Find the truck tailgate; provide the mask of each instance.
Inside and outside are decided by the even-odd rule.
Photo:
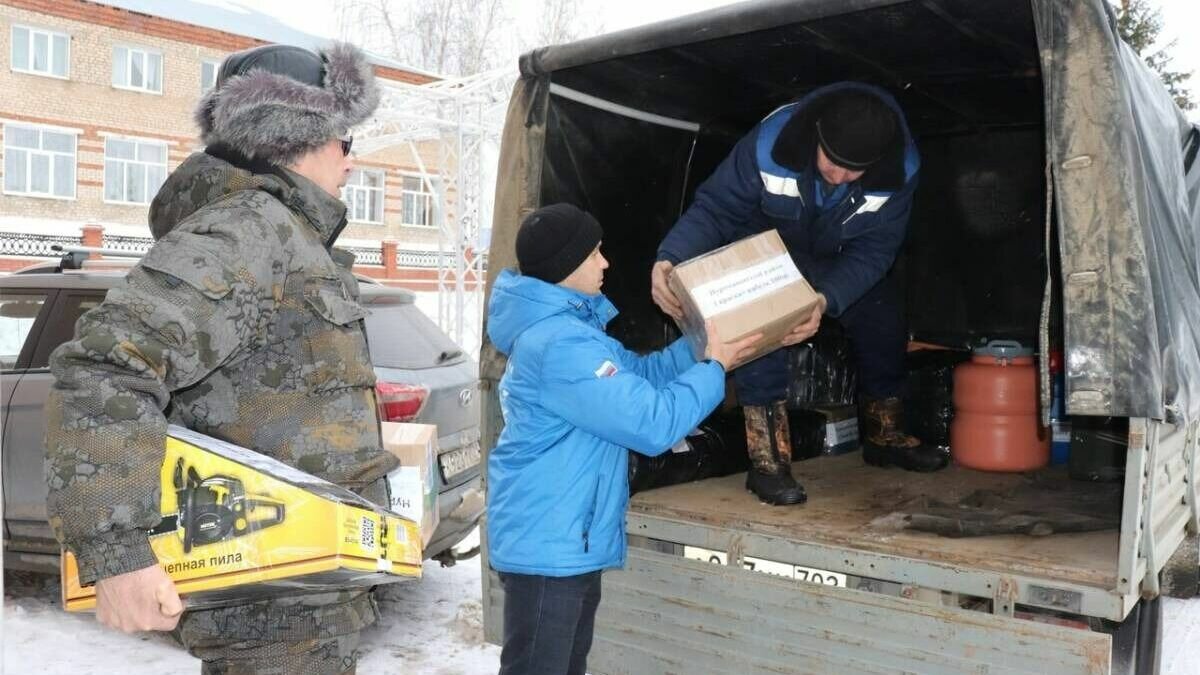
[[[606,574],[588,670],[595,675],[641,675],[649,673],[886,673],[905,672],[929,675],[972,673],[1109,674],[1111,636],[1085,630],[1026,621],[849,589],[833,589],[726,566],[700,562],[643,549],[631,548],[626,569]]]

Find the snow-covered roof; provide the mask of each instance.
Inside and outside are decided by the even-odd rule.
[[[331,38],[311,34],[292,27],[273,16],[233,0],[173,0],[166,2],[159,0],[93,0],[98,3],[146,15],[261,40],[270,43],[295,45],[315,50],[328,44]],[[441,79],[440,75],[419,69],[372,52],[367,52],[368,58],[376,65],[402,70],[421,75]]]

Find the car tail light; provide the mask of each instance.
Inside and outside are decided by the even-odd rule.
[[[379,381],[376,385],[379,414],[381,421],[394,422],[409,422],[416,418],[428,397],[429,389],[423,386]]]

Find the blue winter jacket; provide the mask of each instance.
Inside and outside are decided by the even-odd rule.
[[[509,358],[498,390],[505,426],[488,460],[487,536],[490,565],[499,572],[565,577],[624,565],[626,548],[625,515],[628,499],[627,448],[650,455],[661,454],[679,442],[723,400],[725,376],[722,366],[714,361],[696,362],[685,339],[656,354],[638,356],[604,333],[604,327],[618,312],[603,295],[589,296],[504,269],[496,281],[489,301],[487,332],[494,345]]]
[[[824,87],[772,113],[746,135],[697,191],[694,201],[659,246],[658,259],[678,263],[740,239],[771,229],[777,229],[799,269],[828,302],[826,313],[835,318],[880,281],[892,265],[905,236],[920,160],[902,111],[890,95],[874,86],[847,82]],[[818,188],[820,178],[815,165],[815,120],[823,96],[846,88],[871,91],[896,111],[902,132],[884,157],[845,190],[836,191],[831,203],[823,203]],[[797,124],[784,128],[795,117]]]

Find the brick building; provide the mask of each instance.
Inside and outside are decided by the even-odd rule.
[[[2,190],[0,194],[0,271],[16,269],[49,252],[50,243],[81,243],[87,229],[87,243],[137,250],[150,246],[147,207],[166,175],[200,146],[192,113],[202,93],[212,86],[219,61],[230,52],[272,42],[315,48],[325,40],[291,29],[273,18],[238,6],[177,0],[168,3],[145,0],[0,0],[0,58],[8,61],[0,70],[0,115]],[[351,221],[338,243],[358,252],[362,272],[417,290],[436,290],[438,230],[430,184],[439,161],[436,144],[415,147],[397,146],[356,158],[357,168],[343,192]],[[377,76],[386,81],[422,85],[435,77],[372,55]]]

